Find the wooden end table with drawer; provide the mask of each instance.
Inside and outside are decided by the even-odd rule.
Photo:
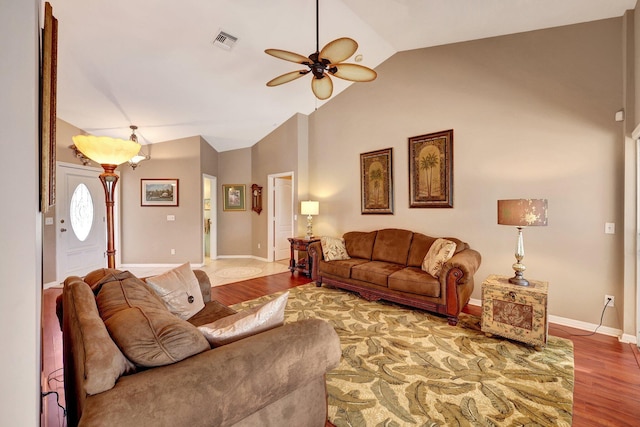
[[[288,239],[290,243],[290,260],[289,269],[292,274],[296,271],[308,277],[311,277],[312,267],[312,260],[308,253],[308,248],[310,244],[321,240],[318,238],[314,238],[308,239],[304,237],[293,237]]]
[[[548,315],[547,311],[548,289],[548,282],[528,279],[529,286],[516,285],[509,283],[509,276],[490,275],[482,284],[482,309],[481,330],[489,336],[494,334],[528,344],[532,345],[539,350],[546,345],[548,333]]]

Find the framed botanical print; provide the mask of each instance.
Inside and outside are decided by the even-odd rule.
[[[392,167],[392,158],[393,148],[389,148],[360,154],[361,188],[361,214],[393,214],[393,190]]]
[[[434,133],[412,137],[408,138],[409,154],[409,182],[410,208],[453,208],[453,129]]]
[[[179,179],[141,179],[141,206],[178,206],[179,200]]]
[[[245,184],[224,184],[223,187],[223,211],[246,211],[245,202]]]

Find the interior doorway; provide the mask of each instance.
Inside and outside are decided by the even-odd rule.
[[[57,163],[57,197],[55,221],[56,233],[56,275],[58,283],[68,276],[83,276],[89,272],[106,266],[106,210],[104,190],[99,178],[103,170],[96,168],[70,164]],[[119,211],[116,206],[114,214]]]
[[[217,259],[217,178],[203,173],[203,260],[203,264],[207,264],[208,261]]]
[[[268,249],[267,260],[271,262],[289,258],[290,254],[290,246],[288,238],[295,236],[295,216],[294,204],[295,200],[294,185],[294,172],[286,172],[284,173],[268,175],[268,225],[268,240],[267,238]]]

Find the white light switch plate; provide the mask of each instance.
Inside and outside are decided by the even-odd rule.
[[[615,234],[615,223],[605,223],[605,234]]]

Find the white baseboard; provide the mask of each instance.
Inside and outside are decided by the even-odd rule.
[[[611,336],[617,337],[620,342],[637,344],[637,340],[635,336],[628,334],[623,334],[623,330],[602,326],[598,328],[597,324],[590,323],[562,317],[553,315],[548,315],[549,322],[559,325],[570,327],[586,331],[593,332],[597,329],[596,333]],[[469,304],[477,306],[481,306],[481,300],[471,298]]]
[[[215,259],[253,259],[266,262],[269,262],[267,258],[260,257],[251,255],[220,255]]]

